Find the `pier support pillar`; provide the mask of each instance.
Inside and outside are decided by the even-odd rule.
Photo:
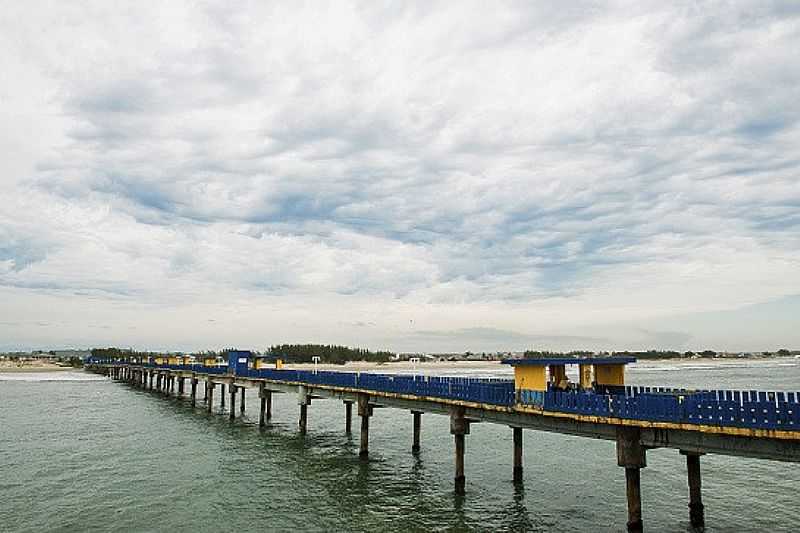
[[[212,412],[213,402],[213,393],[215,385],[212,381],[206,381],[206,388],[207,401],[206,403],[208,413]]]
[[[422,413],[418,411],[412,411],[413,419],[413,429],[412,454],[418,454],[421,448],[420,445],[421,423],[421,419]]]
[[[198,381],[196,377],[192,377],[190,381],[191,389],[191,403],[192,407],[196,407],[197,385]]]
[[[229,386],[230,399],[230,403],[229,416],[230,420],[234,420],[236,415],[235,414],[236,408],[235,410],[236,404],[236,392],[237,388],[232,382]]]
[[[180,377],[178,379],[178,396],[183,396],[184,392],[184,379],[186,378]]]
[[[523,480],[523,433],[521,427],[513,427],[513,481],[520,484]]]
[[[702,502],[701,485],[700,456],[702,454],[681,450],[680,453],[686,457],[689,492],[689,513],[691,526],[696,530],[703,531],[705,527],[704,514],[704,506]]]
[[[469,432],[469,421],[464,417],[465,411],[463,407],[456,407],[451,411],[450,420],[450,433],[454,436],[455,448],[455,466],[454,489],[456,494],[461,495],[465,494],[465,471],[464,466],[465,444],[465,437]]]
[[[637,427],[617,426],[617,455],[618,465],[625,468],[627,501],[628,505],[628,513],[627,532],[632,533],[639,533],[643,531],[640,482],[640,469],[646,467],[646,460],[645,449],[641,443],[640,429]]]
[[[240,413],[243,415],[245,412],[245,398],[246,388],[244,387],[240,387],[240,394],[241,392],[240,401]]]
[[[302,436],[307,433],[307,404],[300,404],[299,430]]]
[[[366,459],[369,454],[369,419],[373,413],[373,407],[369,403],[369,396],[365,394],[360,394],[358,397],[358,414],[361,418],[361,425],[360,442],[359,457]]]
[[[352,430],[352,406],[353,402],[349,401],[344,401],[345,407],[345,413],[346,417],[345,426],[345,434],[351,434]]]
[[[223,384],[221,384],[220,405],[221,409],[224,409],[226,400],[225,401],[226,390],[226,386],[223,382]]]
[[[311,401],[310,396],[308,395],[306,387],[299,385],[297,395],[297,402],[300,407],[299,430],[302,435],[305,435],[307,431],[307,408]]]
[[[260,406],[259,417],[259,427],[265,427],[266,423],[266,404],[267,400],[266,395],[266,391],[264,383],[261,383],[259,389]]]
[[[266,392],[266,417],[267,421],[270,421],[272,417],[272,392],[268,390]]]

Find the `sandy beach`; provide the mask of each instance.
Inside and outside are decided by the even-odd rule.
[[[21,363],[14,361],[0,361],[0,373],[16,373],[57,372],[75,370],[77,368],[66,366],[61,366],[47,362],[34,362],[28,361]]]

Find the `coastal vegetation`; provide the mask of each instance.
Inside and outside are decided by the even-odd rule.
[[[713,350],[691,351],[657,350],[653,349],[644,351],[626,351],[596,352],[585,350],[579,350],[564,352],[527,350],[523,353],[523,357],[528,358],[573,357],[598,356],[631,356],[639,360],[701,358],[720,358],[743,357],[784,357],[800,355],[800,350],[789,350],[784,348],[773,352],[766,351],[755,353],[738,353],[718,352]]]
[[[278,357],[290,362],[302,363],[307,362],[312,362],[314,356],[319,356],[322,363],[342,364],[351,361],[387,362],[394,354],[388,351],[373,351],[361,348],[354,348],[338,345],[304,344],[283,344],[272,346],[267,350],[267,355]]]

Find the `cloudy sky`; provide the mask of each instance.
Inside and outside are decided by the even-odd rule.
[[[397,350],[620,349],[652,348],[749,350],[800,347],[800,9],[795,2],[404,2],[55,2],[0,2],[0,349],[104,345],[189,350],[233,345],[260,349],[277,342],[331,342]]]

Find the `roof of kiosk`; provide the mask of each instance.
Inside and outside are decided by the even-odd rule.
[[[510,359],[503,360],[502,363],[514,366],[529,365],[536,366],[559,365],[569,365],[573,364],[586,365],[614,365],[627,364],[635,362],[637,358],[630,356],[616,356],[612,357],[562,357],[540,358]]]

